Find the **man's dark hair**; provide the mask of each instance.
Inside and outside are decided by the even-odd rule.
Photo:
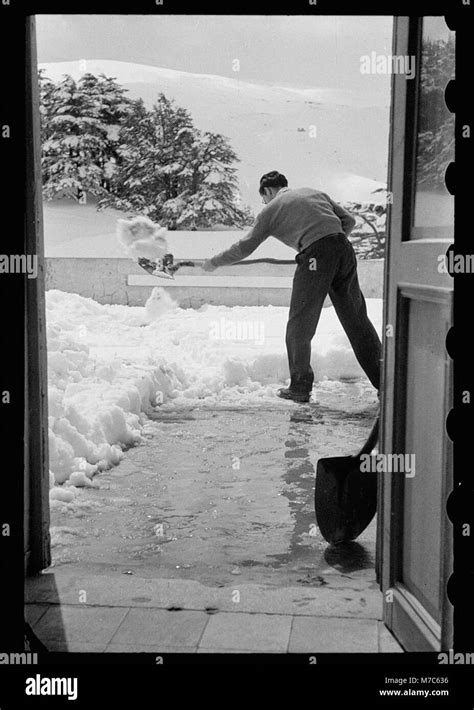
[[[265,188],[273,188],[271,187],[279,188],[288,186],[288,182],[285,176],[277,171],[272,171],[265,174],[261,177],[260,182],[259,193],[263,196]]]

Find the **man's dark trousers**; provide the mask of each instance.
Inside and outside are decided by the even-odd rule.
[[[311,356],[311,342],[316,330],[325,298],[329,295],[339,319],[348,337],[357,359],[373,386],[378,390],[380,385],[380,372],[381,342],[375,329],[368,317],[365,300],[359,285],[357,273],[357,259],[352,245],[344,233],[329,235],[318,240],[296,256],[295,260],[298,264],[294,277],[286,335],[286,341],[291,379],[290,390],[296,393],[306,394],[311,391],[314,379],[314,374],[310,364]]]

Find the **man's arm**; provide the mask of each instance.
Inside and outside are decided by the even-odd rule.
[[[356,224],[355,218],[345,209],[340,205],[332,200],[328,195],[326,195],[336,215],[341,221],[342,226],[344,233],[348,236],[353,229]]]
[[[256,249],[270,234],[268,227],[267,210],[264,208],[257,217],[254,225],[247,235],[227,249],[208,260],[213,267],[217,267],[235,263],[244,259]]]

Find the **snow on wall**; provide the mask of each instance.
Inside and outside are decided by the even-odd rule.
[[[94,475],[99,471],[117,464],[123,456],[123,449],[139,442],[149,413],[157,406],[166,409],[199,404],[203,406],[236,405],[248,406],[263,403],[287,406],[275,394],[277,386],[285,383],[289,377],[284,339],[288,309],[284,307],[230,307],[205,305],[197,311],[172,307],[155,318],[145,308],[116,305],[102,305],[89,298],[56,290],[46,292],[49,394],[49,436],[52,504],[64,505],[74,500],[79,487],[95,485]],[[362,377],[362,373],[332,307],[323,310],[313,345],[312,364],[317,381]],[[382,299],[367,299],[369,316],[380,334],[382,319]],[[67,484],[66,488],[54,484]]]

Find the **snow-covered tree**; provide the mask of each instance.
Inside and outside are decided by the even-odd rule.
[[[106,76],[102,73],[97,77],[91,74],[86,74],[81,78],[79,85],[88,100],[87,111],[90,115],[98,118],[105,127],[107,138],[105,149],[98,157],[98,163],[103,171],[103,187],[109,192],[111,178],[116,168],[119,129],[122,122],[129,113],[132,103],[126,95],[126,90],[116,82],[115,78]]]
[[[251,221],[249,211],[240,207],[236,171],[232,164],[239,160],[225,138],[219,134],[202,133],[194,127],[189,112],[161,93],[149,112],[141,99],[135,101],[119,132],[119,147],[117,151],[117,169],[111,183],[111,192],[100,200],[100,207],[111,206],[125,211],[144,214],[170,229],[201,229],[220,223],[232,226],[240,226]]]
[[[223,135],[206,132],[197,134],[192,149],[191,157],[186,172],[187,176],[186,187],[178,201],[184,204],[179,205],[174,201],[165,204],[163,208],[164,216],[173,218],[180,229],[200,229],[217,224],[228,226],[242,227],[252,222],[252,216],[249,209],[242,208],[236,175],[237,171],[233,164],[239,160]]]
[[[168,201],[177,199],[182,190],[184,177],[182,173],[186,166],[194,138],[191,118],[183,108],[176,109],[168,99],[161,94],[152,109],[148,112],[142,99],[134,101],[119,130],[117,154],[117,170],[111,181],[111,194],[105,196],[99,203],[99,207],[112,206],[122,210],[141,213],[158,222],[162,216],[163,205]]]
[[[116,159],[117,124],[128,109],[129,100],[124,97],[125,90],[112,79],[85,74],[78,82],[67,75],[56,85],[40,73],[39,81],[41,105],[42,167],[44,196],[48,199],[59,197],[70,197],[80,201],[89,193],[99,197],[106,193]]]
[[[58,102],[58,98],[55,92],[56,85],[48,78],[44,74],[45,69],[40,69],[38,73],[38,81],[40,102],[39,107],[41,143],[45,140],[48,135],[49,129],[49,118],[55,113],[55,106]]]

